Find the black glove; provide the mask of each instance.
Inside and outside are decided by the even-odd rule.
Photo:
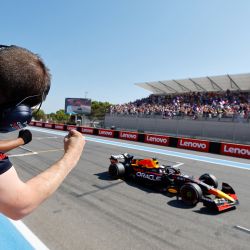
[[[24,130],[20,130],[19,133],[18,138],[22,138],[24,142],[24,145],[28,143],[32,140],[32,133],[27,129],[22,129]]]

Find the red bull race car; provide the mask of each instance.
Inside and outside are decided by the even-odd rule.
[[[219,212],[229,210],[235,208],[239,204],[237,196],[231,186],[226,183],[222,183],[222,187],[220,191],[218,188],[218,183],[217,179],[214,175],[206,173],[197,178],[182,173],[178,167],[174,166],[160,165],[157,159],[153,158],[136,159],[130,154],[125,153],[118,155],[111,155],[110,160],[111,163],[108,171],[111,178],[116,179],[131,178],[148,184],[151,186],[159,187],[161,191],[171,197],[176,196],[178,200],[180,198],[187,206],[195,206],[198,202],[202,202],[204,206]]]

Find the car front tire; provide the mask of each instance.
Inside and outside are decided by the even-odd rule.
[[[199,185],[195,183],[186,183],[188,184],[184,184],[180,189],[180,195],[182,199],[182,200],[186,205],[191,206],[195,206],[201,199],[202,195],[202,191]]]

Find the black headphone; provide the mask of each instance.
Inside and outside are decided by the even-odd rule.
[[[0,109],[0,132],[3,133],[11,132],[25,127],[28,125],[32,118],[32,111],[30,106],[24,104],[20,104],[20,105]]]
[[[42,96],[41,101],[38,108],[35,112],[36,113],[39,111],[41,106],[44,99],[44,91],[43,94],[39,95],[35,95],[26,97],[22,101],[17,104],[10,104],[2,108],[0,108],[0,133],[5,133],[10,132],[21,129],[27,126],[30,122],[32,118],[32,110],[30,106],[26,104],[23,103],[24,101],[33,97]]]
[[[49,85],[43,92],[42,94],[37,95],[29,96],[25,98],[17,104],[13,104],[13,103],[3,107],[4,108],[0,108],[0,133],[5,133],[14,131],[26,127],[30,122],[32,118],[32,110],[30,106],[26,104],[22,103],[27,99],[29,99],[34,97],[41,96],[41,101],[38,108],[36,112],[40,110],[41,105],[46,96],[49,91]],[[4,45],[0,45],[0,50],[6,48],[11,46]]]

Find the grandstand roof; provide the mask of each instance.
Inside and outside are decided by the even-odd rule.
[[[248,91],[250,90],[250,72],[245,74],[224,75],[216,76],[211,76],[195,78],[191,78],[176,80],[175,79],[171,80],[158,81],[139,83],[134,84],[138,86],[150,91],[154,94],[161,95],[182,93],[193,92],[203,92],[224,91],[228,90],[235,91],[235,90]]]

